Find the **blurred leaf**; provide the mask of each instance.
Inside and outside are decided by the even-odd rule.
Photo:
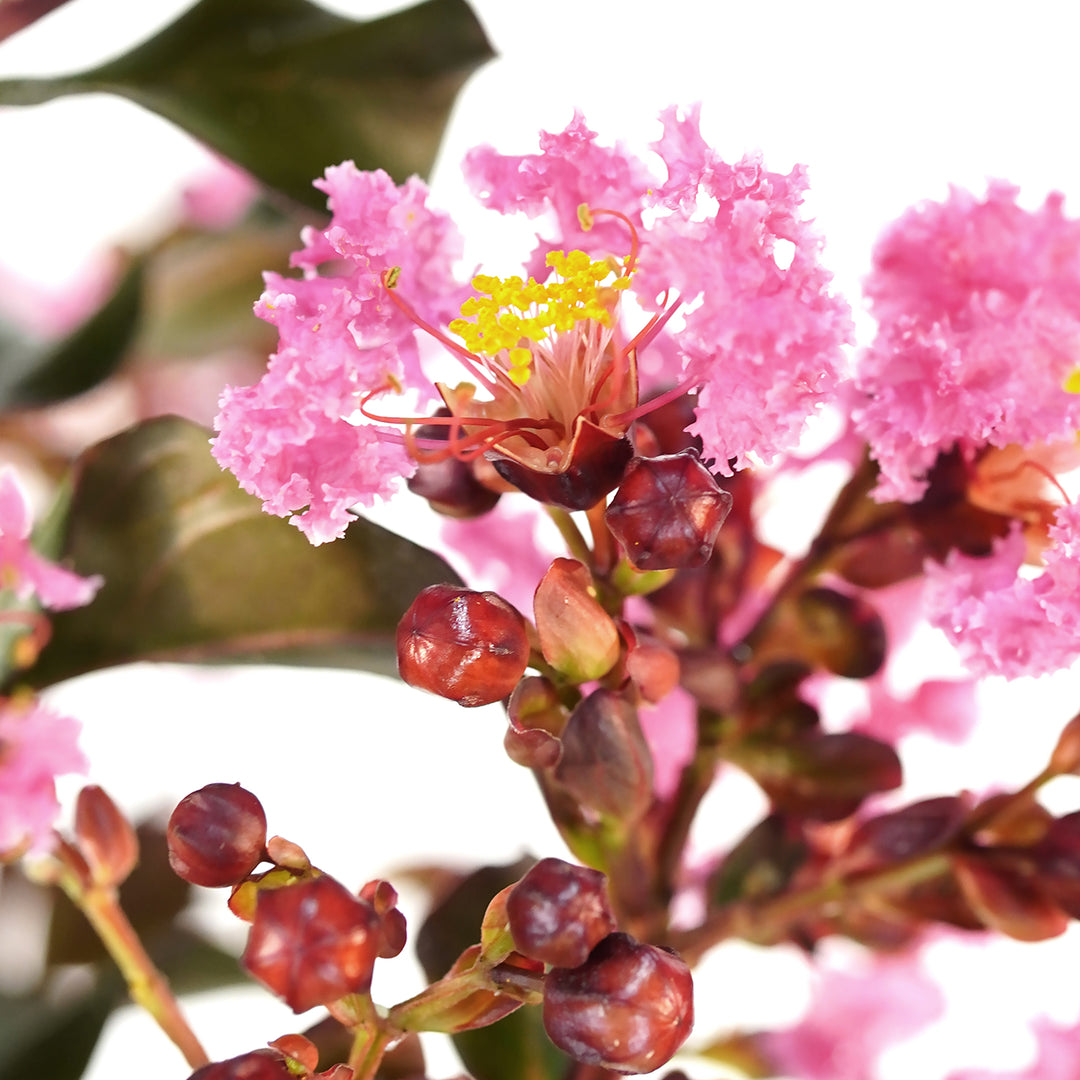
[[[141,310],[144,269],[142,260],[136,260],[129,267],[110,298],[100,309],[69,336],[52,345],[35,344],[6,331],[0,337],[0,408],[7,409],[39,406],[73,397],[94,387],[118,368],[137,331]]]
[[[332,14],[304,0],[203,0],[155,37],[116,60],[84,73],[47,79],[19,79],[0,82],[0,104],[29,105],[70,94],[104,91],[122,95],[178,124],[270,185],[313,208],[325,210],[325,197],[310,184],[328,165],[352,158],[360,169],[384,168],[398,180],[430,171],[453,100],[469,74],[494,54],[465,0],[432,0],[382,18],[361,23]]]
[[[455,1046],[470,1075],[477,1080],[559,1080],[569,1074],[571,1060],[554,1047],[544,1031],[540,1008],[524,1006],[490,1026],[453,1035]],[[479,941],[483,916],[491,899],[504,888],[520,879],[535,860],[526,858],[510,865],[484,867],[467,876],[436,905],[421,928],[416,940],[417,956],[428,978],[434,980],[443,976],[466,948]]]
[[[78,1080],[82,1075],[105,1022],[113,1008],[123,998],[119,976],[110,976],[101,980],[87,993],[76,999],[53,1005],[39,996],[14,998],[0,995],[0,1080]]]
[[[52,640],[24,679],[39,687],[97,668],[139,660],[309,663],[394,673],[396,622],[421,589],[436,582],[460,582],[440,557],[361,518],[351,525],[345,539],[316,549],[288,522],[263,513],[257,500],[241,491],[232,476],[222,472],[210,454],[207,430],[180,418],[166,417],[142,423],[85,451],[76,464],[65,551],[78,573],[102,573],[106,584],[90,606],[54,616]]]
[[[794,874],[807,858],[808,849],[798,830],[791,827],[783,815],[771,814],[756,825],[735,845],[708,879],[707,893],[711,906],[721,906],[742,899],[760,899],[778,894],[787,886]]]

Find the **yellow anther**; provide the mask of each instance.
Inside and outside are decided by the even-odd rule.
[[[1063,384],[1063,388],[1066,392],[1075,394],[1080,392],[1080,368],[1076,368],[1066,377]]]
[[[532,356],[531,352],[528,348],[520,347],[516,347],[509,350],[510,363],[513,368],[528,367],[532,361]]]
[[[579,223],[583,231],[590,231],[593,226],[593,220],[592,215],[587,203],[581,203],[577,209],[577,215]]]
[[[525,385],[529,380],[531,376],[531,369],[524,367],[512,367],[509,372],[509,377],[516,385],[521,386]]]
[[[401,272],[401,266],[395,266],[386,271],[384,278],[385,284],[388,289],[393,289],[397,285]]]

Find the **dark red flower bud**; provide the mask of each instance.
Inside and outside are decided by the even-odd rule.
[[[231,886],[245,878],[263,858],[266,841],[266,818],[259,799],[238,784],[213,783],[186,796],[173,811],[167,827],[167,839],[170,865],[176,874],[190,883],[210,887]]]
[[[627,469],[618,492],[604,514],[608,527],[625,548],[629,561],[639,570],[656,570],[702,566],[710,558],[720,529],[732,505],[732,496],[721,488],[691,450],[677,454],[653,458],[635,458]]]
[[[370,904],[360,899],[333,878],[323,876],[259,894],[254,919],[242,960],[243,967],[297,1012],[334,1001],[347,994],[368,990],[380,943],[380,919]]]
[[[201,1067],[191,1074],[189,1080],[294,1080],[286,1062],[285,1055],[275,1049],[263,1048],[220,1062],[214,1063]]]
[[[562,757],[556,769],[556,777],[582,805],[602,814],[627,822],[641,819],[651,804],[653,793],[653,763],[635,708],[619,695],[607,690],[596,690],[576,706],[568,721],[562,737]]]
[[[431,463],[421,462],[412,477],[406,482],[410,491],[428,500],[433,509],[442,514],[457,518],[469,518],[481,516],[493,509],[501,495],[478,481],[473,464],[449,455],[445,460]],[[449,436],[449,427],[432,424],[419,427],[415,432],[416,438],[446,442]],[[440,408],[434,416],[450,416],[450,409]]]
[[[74,829],[80,851],[86,859],[94,882],[99,885],[116,886],[126,880],[138,861],[139,847],[134,828],[103,789],[95,785],[88,785],[79,792],[76,806]]]
[[[404,682],[471,707],[492,703],[507,696],[524,673],[530,651],[524,619],[513,606],[493,592],[477,592],[445,584],[429,586],[419,594],[398,625],[396,640],[399,672]]]
[[[504,746],[509,757],[517,764],[530,768],[551,768],[557,764],[562,753],[560,735],[567,721],[568,711],[562,703],[554,686],[547,678],[539,676],[526,676],[517,684],[508,701],[508,728],[504,738]]]
[[[617,927],[609,902],[606,876],[599,871],[569,863],[557,858],[545,858],[533,866],[509,893],[506,903],[506,911],[515,946],[522,954],[556,967],[573,968],[584,963],[595,946]]]
[[[693,988],[690,970],[677,955],[654,946],[639,943],[624,933],[611,934],[597,945],[585,963],[575,968],[555,968],[546,975],[542,1023],[554,1044],[580,1062],[626,1073],[649,1073],[668,1061],[688,1037],[693,1025]]]

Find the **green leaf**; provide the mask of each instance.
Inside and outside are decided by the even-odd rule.
[[[0,335],[0,409],[41,406],[78,395],[94,387],[117,369],[135,336],[140,318],[144,271],[142,261],[134,261],[121,279],[110,299],[73,333],[56,344],[42,346],[23,339],[6,329]]]
[[[352,158],[360,169],[384,168],[398,180],[430,171],[453,101],[468,75],[494,54],[466,0],[433,0],[373,21],[358,22],[332,14],[304,0],[203,0],[155,37],[115,61],[83,73],[46,79],[0,81],[0,104],[28,105],[70,94],[104,91],[122,95],[178,124],[270,185],[311,207],[325,210],[325,197],[310,184],[328,165]]]
[[[17,997],[0,996],[0,1080],[77,1080],[81,1077],[107,1018],[112,1010],[123,998],[119,976],[110,976],[98,981],[89,992],[77,998],[57,1004],[48,1002],[39,996]]]
[[[166,417],[142,423],[87,450],[78,461],[70,503],[65,552],[78,573],[104,575],[105,584],[92,605],[54,616],[52,640],[24,679],[38,687],[98,668],[140,660],[308,663],[394,673],[394,637],[400,617],[421,589],[438,582],[460,583],[456,575],[440,557],[361,518],[351,525],[344,540],[315,548],[286,521],[263,513],[257,500],[241,491],[232,476],[222,472],[210,453],[207,430],[180,418]]]

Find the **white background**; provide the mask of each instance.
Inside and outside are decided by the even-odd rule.
[[[475,4],[499,56],[464,89],[433,182],[436,199],[454,212],[471,240],[470,258],[497,266],[507,230],[471,206],[456,169],[465,148],[483,140],[514,153],[534,150],[536,130],[562,128],[577,104],[602,137],[641,146],[660,135],[655,117],[666,104],[702,101],[704,133],[730,160],[758,147],[773,170],[810,165],[812,212],[828,239],[826,258],[853,304],[878,230],[915,200],[944,197],[950,182],[981,191],[990,176],[1014,181],[1031,207],[1053,188],[1065,191],[1074,214],[1080,201],[1075,48],[1080,21],[1071,3],[997,3],[651,2],[478,0]],[[134,815],[169,806],[188,791],[212,780],[240,780],[259,794],[274,830],[304,845],[317,863],[353,886],[411,860],[450,859],[463,865],[562,851],[527,774],[510,764],[501,751],[503,721],[496,709],[465,712],[372,677],[337,672],[205,671],[145,667],[82,679],[54,691],[54,703],[82,718],[92,773]],[[125,102],[89,96],[28,110],[0,110],[0,264],[43,286],[73,281],[108,243],[145,241],[176,213],[178,184],[207,160],[185,135]],[[1044,1012],[1071,1023],[1080,1013],[1076,934],[1041,946],[942,945],[933,955],[950,991],[951,1018],[885,1058],[885,1080],[915,1075],[931,1080],[962,1064],[1019,1068],[1034,1050],[1016,1012]],[[1071,712],[1070,680],[1043,680],[1034,691],[992,686],[995,705],[972,745],[961,750],[923,742],[904,747],[917,794],[1027,779],[1045,761],[1055,724]],[[175,0],[76,0],[0,47],[0,76],[51,73],[91,65],[150,33],[187,5]],[[699,1032],[795,1018],[807,999],[806,975],[792,957],[732,946],[706,964],[699,975]],[[214,1057],[235,1055],[297,1026],[288,1011],[255,990],[239,999],[210,995],[191,1001],[190,1012]],[[88,1077],[185,1076],[181,1060],[140,1014],[128,1009],[111,1024]],[[739,833],[745,803],[732,785],[707,808],[705,836],[714,844]],[[404,960],[384,965],[375,995],[387,1004],[419,989],[418,974]],[[223,899],[215,893],[204,904],[209,917],[238,946],[240,931],[220,916]],[[1060,810],[1077,808],[1080,796],[1068,782],[1052,793]],[[389,9],[388,5],[338,3],[342,12],[365,16]],[[453,1075],[454,1061],[436,1050],[431,1075]]]

